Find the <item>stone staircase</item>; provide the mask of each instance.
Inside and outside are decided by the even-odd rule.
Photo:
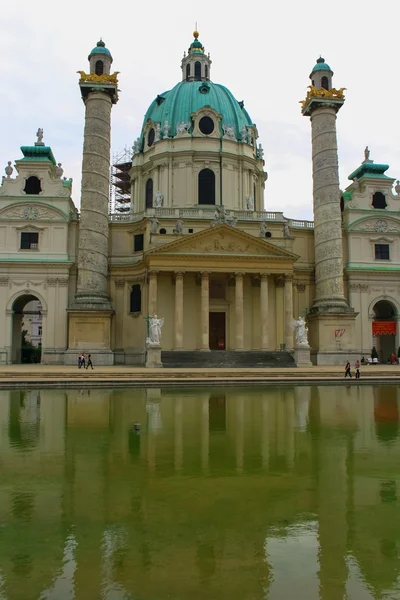
[[[283,368],[287,367],[292,368],[296,366],[293,358],[288,352],[258,351],[212,351],[208,352],[194,351],[164,351],[160,354],[164,368],[263,368],[268,367]]]

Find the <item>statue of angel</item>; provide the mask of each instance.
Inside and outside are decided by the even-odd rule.
[[[298,320],[292,320],[292,326],[295,332],[295,346],[308,346],[308,341],[307,337],[308,329],[306,326],[306,323],[303,317],[299,317]]]
[[[156,315],[148,317],[149,329],[149,336],[147,339],[147,343],[159,345],[161,336],[161,330],[164,323],[164,318],[160,318]]]

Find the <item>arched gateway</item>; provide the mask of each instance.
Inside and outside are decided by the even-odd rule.
[[[392,302],[385,300],[381,300],[374,304],[373,309],[374,318],[372,324],[372,332],[374,343],[378,353],[379,360],[386,363],[392,354],[397,355],[396,339],[397,329],[396,331],[397,321],[397,310]]]
[[[12,364],[31,363],[36,363],[41,362],[42,346],[42,303],[38,297],[30,293],[26,293],[18,296],[12,303],[11,357]]]

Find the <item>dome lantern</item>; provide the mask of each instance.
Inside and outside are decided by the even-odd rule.
[[[328,64],[326,63],[324,58],[320,56],[317,60],[315,65],[312,70],[310,76],[309,76],[314,87],[319,89],[322,88],[328,90],[332,90],[332,80],[333,72]]]
[[[90,73],[92,74],[101,75],[105,74],[109,75],[111,67],[113,60],[111,53],[105,45],[104,41],[100,38],[96,45],[89,54],[88,58],[90,66]]]
[[[205,54],[205,48],[199,40],[199,33],[196,29],[193,33],[194,41],[189,45],[188,54],[183,57],[181,65],[182,71],[182,81],[206,81],[210,79],[210,71],[211,61],[210,56]]]

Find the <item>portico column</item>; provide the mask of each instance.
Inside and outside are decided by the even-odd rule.
[[[205,351],[210,351],[209,344],[209,272],[202,272],[201,275],[201,343],[200,350]]]
[[[149,282],[148,289],[148,315],[154,316],[157,312],[157,279],[158,271],[150,271],[148,275]]]
[[[293,349],[293,332],[292,328],[293,314],[293,300],[292,279],[292,275],[288,273],[285,277],[285,345],[287,351]]]
[[[243,295],[243,273],[235,273],[235,295],[236,329],[236,345],[235,350],[244,350],[244,344],[243,340],[244,334],[244,318]]]
[[[174,343],[175,350],[183,350],[183,278],[184,272],[175,272],[175,345]]]
[[[260,292],[260,305],[261,327],[261,350],[266,350],[268,347],[268,273],[261,273]]]

